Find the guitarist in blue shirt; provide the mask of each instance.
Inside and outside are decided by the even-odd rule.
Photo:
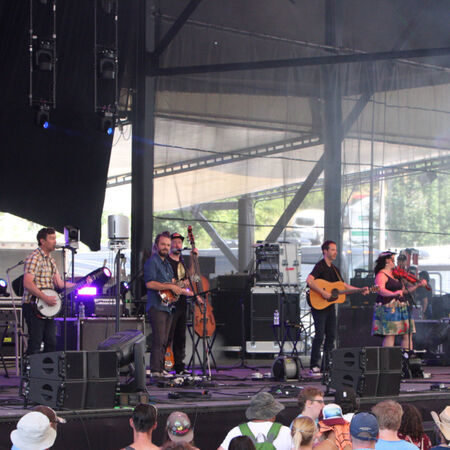
[[[310,363],[310,369],[311,375],[320,375],[319,361],[320,357],[320,348],[325,337],[324,350],[325,359],[333,349],[336,336],[336,328],[337,324],[336,315],[336,308],[334,302],[327,307],[323,309],[315,309],[311,304],[311,311],[314,320],[315,334],[312,344]],[[337,256],[337,246],[334,241],[328,240],[321,245],[323,257],[314,267],[312,271],[308,276],[306,281],[310,289],[322,296],[326,301],[332,297],[331,293],[319,287],[315,280],[320,279],[330,282],[343,282],[342,277],[337,267],[333,263]],[[356,291],[360,291],[360,289],[347,284],[343,283],[346,289]],[[369,292],[369,288],[364,288],[362,292],[364,296]]]

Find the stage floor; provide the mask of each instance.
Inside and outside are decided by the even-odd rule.
[[[304,381],[290,380],[282,382],[267,378],[255,380],[251,376],[256,373],[270,374],[270,367],[267,360],[253,369],[236,367],[212,372],[211,380],[204,380],[191,386],[175,387],[162,387],[149,381],[148,390],[150,401],[155,403],[159,412],[159,424],[154,436],[154,442],[161,445],[163,437],[165,419],[173,410],[182,410],[188,413],[195,426],[195,443],[202,449],[215,449],[220,445],[228,430],[245,420],[245,411],[253,395],[260,391],[276,391],[275,396],[285,405],[285,410],[280,413],[278,420],[287,426],[298,413],[296,397],[300,386],[314,386],[325,391],[320,378],[314,379],[307,376],[307,370],[303,371]],[[132,434],[128,422],[131,407],[118,407],[109,409],[70,411],[60,411],[59,414],[67,419],[67,423],[59,426],[57,440],[53,449],[72,449],[85,448],[118,449],[131,442]],[[397,401],[412,403],[422,412],[426,428],[432,431],[431,410],[440,411],[450,404],[450,367],[424,367],[424,371],[432,374],[430,379],[402,380],[400,387],[400,395],[393,397],[361,397],[360,402],[360,410],[368,410],[381,399],[393,398]],[[18,377],[4,378],[2,373],[0,377],[0,449],[10,448],[9,433],[14,428],[18,418],[28,411],[23,408],[23,401],[19,396],[19,381]],[[333,388],[325,399],[327,403],[333,401]],[[177,393],[180,398],[168,398]],[[438,384],[439,390],[430,389]]]

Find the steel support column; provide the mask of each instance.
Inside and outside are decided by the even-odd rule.
[[[142,1],[139,6],[137,56],[136,69],[137,87],[133,104],[133,112],[132,169],[133,176],[131,193],[132,197],[131,206],[131,275],[135,276],[142,270],[143,264],[144,251],[151,249],[153,229],[153,184],[154,162],[154,119],[156,88],[156,78],[147,77],[145,73],[147,52],[155,47],[155,20],[150,11],[149,1]],[[141,285],[138,281],[134,288],[135,298],[142,298]]]
[[[340,65],[324,67],[322,71],[323,77],[323,96],[324,100],[323,121],[324,159],[324,239],[336,241],[338,249],[342,249],[341,202],[341,144],[343,136],[342,121]],[[338,15],[338,2],[334,0],[326,0],[325,29],[325,40],[327,45],[337,45],[340,34],[340,19]],[[336,263],[340,267],[340,252],[338,252]]]
[[[243,196],[238,201],[238,241],[239,249],[238,253],[239,267],[239,272],[244,272],[252,258],[253,254],[251,245],[254,241],[254,212],[253,199],[247,196]]]

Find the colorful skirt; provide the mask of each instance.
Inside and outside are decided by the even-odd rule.
[[[385,305],[377,304],[375,305],[372,329],[372,335],[380,335],[384,336],[389,335],[404,335],[409,333],[409,328],[411,325],[411,333],[416,333],[415,324],[412,318],[409,321],[409,313],[407,304],[403,302],[399,302],[398,300],[394,300]]]

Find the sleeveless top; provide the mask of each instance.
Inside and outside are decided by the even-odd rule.
[[[403,289],[403,286],[401,281],[391,277],[384,272],[382,273],[387,277],[387,281],[385,284],[385,289],[392,292]],[[388,303],[392,300],[393,300],[393,297],[385,297],[380,294],[378,294],[376,299],[376,303],[380,303],[384,305]]]

